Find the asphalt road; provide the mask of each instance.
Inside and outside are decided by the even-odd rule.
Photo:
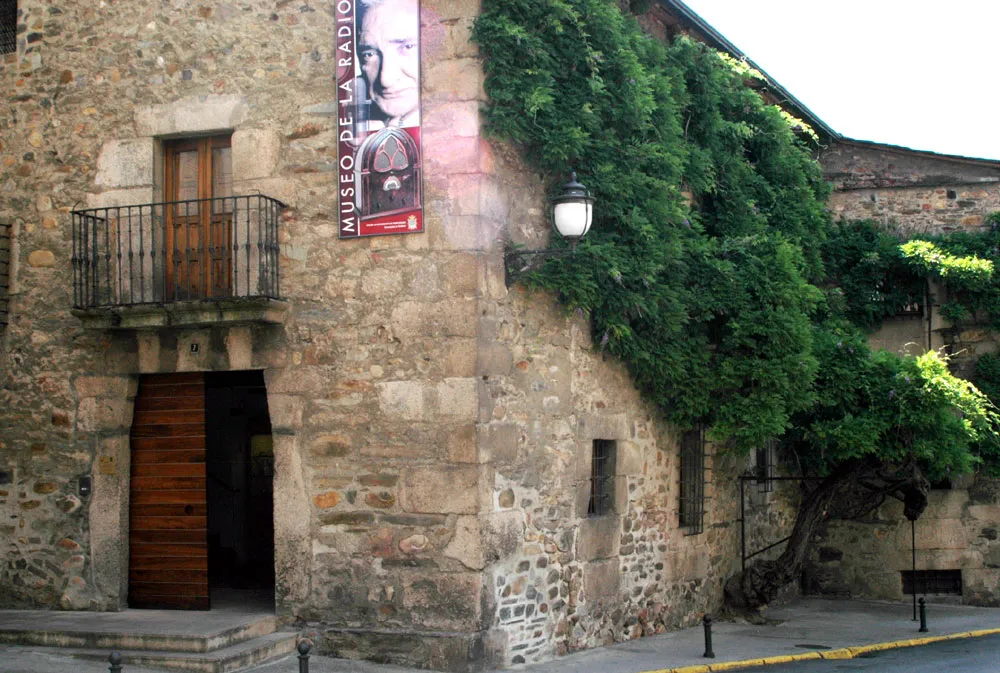
[[[847,660],[813,660],[739,670],[766,673],[829,673],[847,671],[868,671],[882,673],[997,673],[1000,669],[1000,635],[948,641],[923,646],[869,653],[858,658]]]

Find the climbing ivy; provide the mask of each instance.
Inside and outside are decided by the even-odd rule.
[[[578,247],[578,254],[549,262],[528,281],[558,292],[567,306],[585,311],[601,349],[626,361],[640,388],[682,426],[705,420],[738,445],[750,446],[783,432],[793,412],[810,404],[807,392],[817,365],[812,352],[811,315],[823,298],[814,281],[822,276],[820,245],[827,233],[826,188],[805,143],[792,129],[803,126],[767,104],[744,81],[751,73],[686,37],[667,45],[647,36],[633,19],[605,0],[490,0],[474,29],[482,50],[490,104],[486,111],[488,132],[516,146],[539,173],[563,177],[575,168],[598,200],[592,232]]]
[[[921,420],[907,415],[906,424],[915,429],[914,440],[892,448],[892,415],[925,413],[927,422],[945,422],[928,440],[965,433],[955,445],[958,455],[937,462],[939,469],[970,467],[966,447],[982,438],[964,421],[950,422],[945,414],[973,414],[978,428],[993,427],[979,397],[963,388],[932,355],[922,360],[869,352],[861,327],[870,329],[923,295],[926,278],[934,273],[960,285],[974,312],[992,297],[982,284],[987,258],[978,252],[916,244],[904,249],[897,238],[868,224],[833,226],[824,204],[829,190],[811,153],[815,136],[802,122],[764,101],[750,83],[761,76],[745,66],[683,36],[666,44],[645,34],[634,18],[606,0],[486,0],[473,32],[482,52],[489,103],[485,110],[488,134],[517,148],[536,172],[553,177],[553,190],[575,169],[597,198],[594,227],[572,256],[555,257],[526,278],[528,283],[556,292],[567,307],[585,312],[600,349],[625,361],[641,390],[681,427],[704,422],[738,451],[789,432],[834,457],[870,452],[890,460],[902,450],[924,454]],[[877,386],[889,404],[864,420],[879,436],[852,448],[848,444],[867,428],[851,428],[857,414],[882,398],[868,396]],[[846,340],[855,346],[846,360],[840,347]]]
[[[869,329],[876,329],[883,320],[897,313],[907,305],[923,302],[931,280],[936,299],[940,300],[942,316],[956,328],[974,322],[1000,330],[1000,274],[994,273],[1000,263],[1000,234],[997,230],[1000,213],[989,216],[985,229],[972,232],[953,232],[941,235],[918,235],[904,242],[899,233],[879,226],[870,221],[847,222],[833,228],[822,249],[832,293],[841,295],[842,300],[832,302],[844,316]]]

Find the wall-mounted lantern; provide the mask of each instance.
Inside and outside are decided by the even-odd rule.
[[[587,233],[592,225],[594,197],[590,195],[585,186],[577,181],[576,173],[572,172],[570,181],[564,185],[561,194],[551,199],[552,207],[552,224],[557,233],[571,243],[570,248],[520,251],[508,250],[505,254],[506,287],[510,287],[523,273],[531,268],[530,260],[534,258],[562,256],[575,253],[575,243]]]

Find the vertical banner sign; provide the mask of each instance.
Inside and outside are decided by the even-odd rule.
[[[421,187],[419,45],[419,0],[336,0],[336,28],[338,164],[339,238],[423,232]]]

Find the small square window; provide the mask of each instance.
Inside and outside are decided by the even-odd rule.
[[[957,198],[957,194],[955,190],[947,190],[947,198],[952,200]]]
[[[17,4],[17,0],[0,0],[0,54],[12,53],[16,51]]]
[[[703,533],[705,502],[705,454],[704,433],[701,427],[684,433],[681,443],[679,521],[680,526],[687,529],[688,536]]]
[[[590,483],[590,495],[587,512],[589,516],[601,516],[614,513],[614,492],[616,453],[616,442],[612,440],[593,440],[592,465]]]

